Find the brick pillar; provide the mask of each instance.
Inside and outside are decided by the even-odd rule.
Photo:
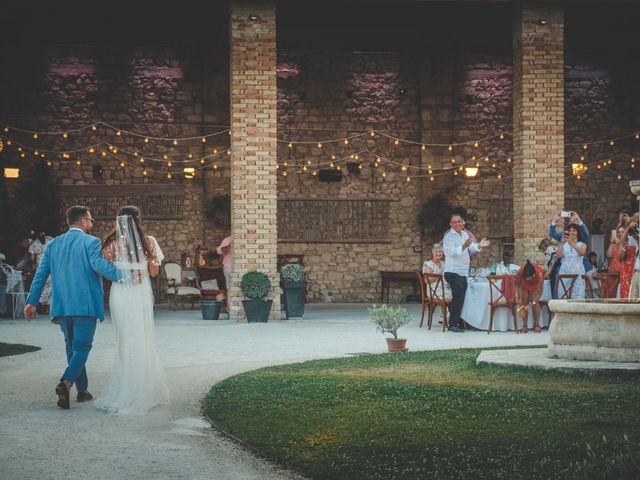
[[[276,67],[276,10],[275,3],[255,1],[232,1],[230,13],[230,37],[231,159],[231,199],[233,248],[231,286],[229,293],[230,319],[243,320],[245,316],[241,301],[240,281],[243,274],[252,270],[262,271],[270,277],[273,287],[267,298],[274,298],[271,319],[280,319],[279,280],[277,272],[277,110]]]
[[[554,215],[563,208],[564,199],[564,23],[562,7],[529,5],[516,7],[513,46],[513,101],[514,157],[513,177],[515,261],[522,262],[527,258],[536,258],[541,262],[541,255],[537,248],[538,241],[547,236],[548,224]]]

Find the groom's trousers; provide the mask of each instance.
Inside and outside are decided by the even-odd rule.
[[[73,317],[58,317],[59,324],[64,335],[65,340],[68,365],[62,376],[61,380],[67,380],[75,384],[78,392],[87,391],[88,383],[85,365],[91,348],[96,327],[96,318],[92,317],[75,316]]]

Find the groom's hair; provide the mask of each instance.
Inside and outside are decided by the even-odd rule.
[[[66,211],[66,216],[68,225],[71,225],[79,223],[81,219],[87,215],[89,211],[89,208],[85,206],[75,205],[71,207]]]

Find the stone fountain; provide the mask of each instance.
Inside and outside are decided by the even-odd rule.
[[[640,298],[628,299],[574,300],[551,300],[548,305],[554,316],[549,328],[548,357],[573,360],[589,360],[611,362],[640,362]],[[631,191],[635,194],[640,202],[640,180],[632,180],[630,184]]]

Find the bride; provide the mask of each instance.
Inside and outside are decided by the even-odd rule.
[[[139,208],[132,206],[125,206],[119,211],[115,229],[103,240],[103,256],[113,262],[122,271],[124,279],[123,283],[113,283],[111,287],[109,306],[118,349],[116,364],[109,388],[94,401],[97,407],[118,415],[144,414],[153,407],[161,403],[168,403],[169,394],[163,369],[160,364],[155,345],[154,328],[153,297],[149,275],[155,277],[158,273],[163,256],[155,237],[145,235],[141,225]]]

